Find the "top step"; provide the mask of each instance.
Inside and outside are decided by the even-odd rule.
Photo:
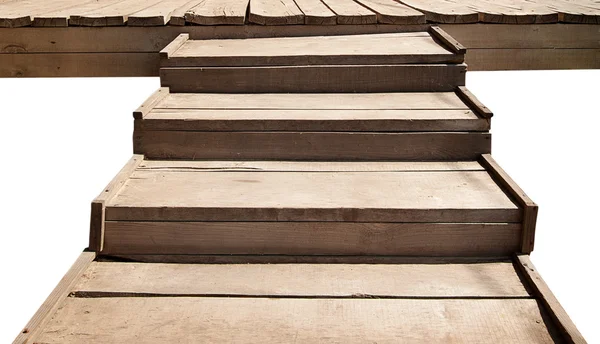
[[[463,86],[466,68],[464,63],[465,48],[440,29],[435,27],[426,32],[416,32],[337,36],[261,38],[245,39],[190,40],[188,34],[182,34],[161,51],[161,84],[175,92],[350,92],[452,91],[456,86]]]

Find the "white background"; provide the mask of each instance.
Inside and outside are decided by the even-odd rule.
[[[87,244],[91,201],[115,175],[132,154],[131,140],[133,125],[131,113],[159,86],[158,78],[0,79],[1,128],[0,267],[0,343],[10,343],[45,299]],[[466,79],[468,88],[496,114],[492,122],[494,157],[540,206],[535,249],[532,260],[585,337],[592,343],[600,343],[597,311],[600,307],[597,282],[600,229],[597,218],[600,192],[597,161],[599,144],[600,110],[600,70],[576,71],[524,72],[469,72]]]

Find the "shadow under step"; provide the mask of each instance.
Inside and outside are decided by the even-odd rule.
[[[466,66],[463,62],[466,49],[439,28],[433,28],[426,32],[417,32],[336,36],[261,38],[237,39],[190,40],[188,34],[182,34],[161,51],[161,66],[160,71],[161,85],[170,88],[174,92],[215,92],[238,93],[269,92],[372,92],[403,91],[449,91],[465,83]]]
[[[472,160],[491,151],[490,122],[493,114],[464,87],[458,87],[452,92],[394,93],[277,94],[170,93],[168,88],[159,88],[135,113],[134,152],[150,158],[163,159],[320,160]]]
[[[136,155],[92,205],[91,248],[103,254],[212,254],[355,255],[456,256],[504,256],[517,252],[529,252],[532,248],[537,208],[488,156],[482,156],[481,161],[445,162],[382,162],[168,161],[145,160]]]

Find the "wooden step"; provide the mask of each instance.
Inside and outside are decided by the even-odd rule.
[[[459,87],[453,92],[422,93],[294,94],[229,94],[207,93],[169,93],[169,88],[161,88],[146,101],[135,113],[134,152],[151,158],[164,159],[253,159],[294,160],[456,160],[473,159],[492,150],[489,130],[492,113],[463,87]]]
[[[272,92],[367,92],[408,91],[451,91],[457,86],[464,85],[466,68],[463,64],[465,49],[442,30],[436,28],[426,32],[336,36],[260,38],[246,39],[189,40],[189,34],[181,34],[161,52],[161,84],[175,92],[214,92],[237,93]]]
[[[286,343],[295,341],[303,343],[327,342],[346,343],[382,342],[436,343],[441,342],[538,343],[585,342],[578,331],[525,255],[515,257],[511,260],[464,260],[419,258],[409,262],[385,264],[198,264],[117,262],[104,259],[93,261],[93,254],[85,252],[65,277],[19,338],[17,342],[56,343],[124,343],[205,342]]]
[[[500,256],[532,249],[536,208],[494,163],[489,156],[484,156],[481,161],[447,162],[334,162],[153,161],[136,155],[92,205],[92,224],[90,247],[105,254],[255,254],[312,255],[420,255],[443,256]]]

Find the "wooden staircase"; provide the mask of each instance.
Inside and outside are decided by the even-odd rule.
[[[161,87],[135,113],[134,156],[92,204],[90,251],[84,253],[55,292],[53,306],[15,342],[74,343],[172,342],[325,343],[402,342],[581,343],[585,342],[528,259],[533,247],[537,207],[491,157],[490,112],[464,86],[464,48],[437,27],[425,32],[348,36],[193,41],[184,33],[162,51]]]

